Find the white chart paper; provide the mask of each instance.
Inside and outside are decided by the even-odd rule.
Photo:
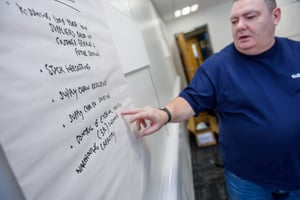
[[[126,199],[143,199],[145,183],[145,167],[144,146],[142,140],[134,133],[130,131],[125,120],[119,115],[120,111],[131,106],[132,102],[126,91],[126,86],[118,57],[111,38],[111,33],[103,16],[104,11],[100,1],[92,0],[79,1],[75,0],[52,0],[44,1],[22,0],[16,1],[0,0],[0,128],[0,143],[21,189],[26,199],[48,200],[69,199],[95,199],[99,200]]]

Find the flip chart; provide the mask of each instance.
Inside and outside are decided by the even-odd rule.
[[[17,1],[7,0],[0,0],[0,7],[0,114],[0,143],[11,168],[26,199],[50,200],[67,199],[143,199],[147,177],[146,154],[146,149],[142,140],[132,131],[120,114],[121,110],[132,106],[132,100],[128,95],[120,63],[111,36],[111,32],[105,20],[103,7],[101,1],[91,0],[80,1],[74,0],[51,0],[45,1],[21,0]]]

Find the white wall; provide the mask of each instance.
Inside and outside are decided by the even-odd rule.
[[[130,17],[136,22],[140,29],[143,37],[150,62],[150,65],[131,72],[125,75],[128,86],[129,93],[137,107],[142,107],[148,105],[156,107],[163,106],[174,97],[178,95],[180,88],[180,80],[174,64],[173,58],[167,40],[167,36],[165,26],[156,11],[150,0],[130,0],[126,1],[120,0],[114,0],[110,2],[125,14]],[[193,183],[190,152],[189,147],[188,134],[184,125],[172,124],[165,127],[157,133],[153,135],[144,138],[149,149],[151,159],[147,192],[147,199],[151,200],[155,199],[190,200],[194,199]]]
[[[277,28],[276,35],[286,37],[292,38],[290,39],[300,40],[300,19],[299,21],[300,15],[300,2],[296,2],[298,3],[282,4],[282,16],[281,21],[278,27]],[[280,7],[281,0],[279,3],[278,3]]]
[[[211,41],[214,52],[217,52],[232,41],[231,37],[230,20],[229,21],[230,15],[231,1],[228,2],[224,1],[224,3],[215,6],[209,9],[202,11],[197,12],[193,14],[183,17],[177,19],[173,21],[166,24],[167,29],[169,33],[169,38],[171,43],[175,42],[174,37],[175,34],[181,32],[187,32],[191,31],[196,28],[208,24],[208,27]]]

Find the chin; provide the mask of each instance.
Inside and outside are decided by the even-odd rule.
[[[258,54],[253,46],[238,45],[237,48],[237,50],[241,53],[248,55],[253,55]]]
[[[235,44],[236,47],[238,51],[242,52],[246,52],[250,51],[249,52],[253,51],[254,48],[255,50],[255,45],[253,43],[249,42],[243,42],[237,41]]]
[[[245,55],[251,55],[251,56],[260,54],[261,52],[256,51],[258,50],[250,49],[238,49],[239,52]]]

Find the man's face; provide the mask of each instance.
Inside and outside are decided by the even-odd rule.
[[[275,8],[272,12],[268,10],[268,8],[264,1],[265,0],[240,0],[235,2],[234,1],[231,11],[232,34],[236,48],[242,53],[249,55],[255,55],[263,52],[269,49],[274,44],[274,40],[275,26],[279,23],[281,10],[279,8]]]

